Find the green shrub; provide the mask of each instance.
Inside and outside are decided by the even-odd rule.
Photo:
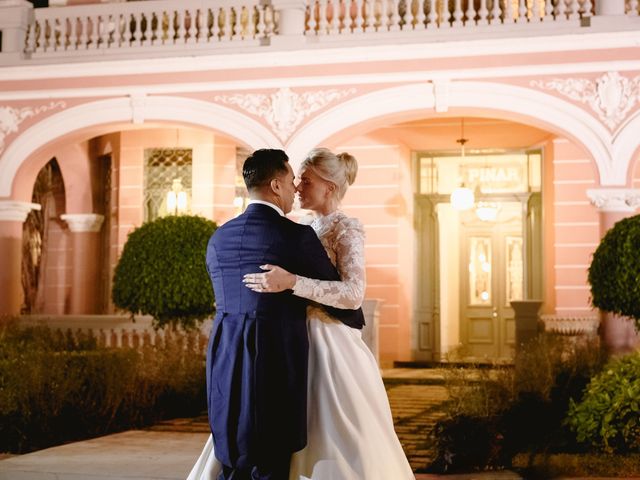
[[[446,416],[437,423],[431,435],[435,450],[435,459],[427,469],[437,472],[469,470],[482,470],[488,468],[509,467],[512,459],[518,452],[548,450],[574,451],[578,449],[573,436],[563,423],[571,398],[582,391],[593,374],[601,368],[603,356],[594,341],[570,347],[562,337],[542,334],[529,343],[516,357],[513,368],[497,367],[490,369],[451,368],[445,377],[449,400],[446,406]],[[470,447],[470,442],[481,437],[487,439],[487,447]]]
[[[130,233],[115,271],[112,294],[114,305],[133,314],[141,313],[153,316],[156,326],[173,325],[179,324],[186,328],[194,327],[196,323],[212,315],[214,311],[214,298],[210,280],[205,266],[206,244],[216,228],[215,223],[201,217],[184,215],[164,217],[145,224]]]
[[[42,327],[19,328],[13,324],[0,326],[0,451],[22,453],[66,442],[147,425],[164,418],[196,415],[206,407],[204,356],[194,340],[194,334],[172,334],[161,344],[140,349],[108,349],[98,347],[96,343]]]
[[[588,273],[588,281],[591,286],[592,305],[602,310],[614,313],[634,319],[637,329],[640,329],[640,215],[632,217],[626,218],[618,222],[609,230],[600,243],[594,254]]]
[[[615,359],[606,365],[602,372],[590,381],[581,402],[571,401],[567,419],[567,423],[576,434],[578,440],[605,452],[640,452],[640,353],[635,353]]]

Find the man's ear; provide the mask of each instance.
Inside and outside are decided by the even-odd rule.
[[[270,186],[271,190],[274,194],[279,195],[280,191],[280,183],[278,179],[277,178],[273,178],[270,182]]]

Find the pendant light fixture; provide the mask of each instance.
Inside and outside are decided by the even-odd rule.
[[[468,210],[472,208],[475,202],[474,192],[464,184],[464,180],[459,187],[454,189],[450,197],[450,201],[453,208],[459,211]],[[468,139],[464,137],[464,118],[461,118],[461,137],[455,141],[460,144],[461,148],[460,156],[461,158],[461,165],[464,161],[465,157],[465,145],[468,141]]]

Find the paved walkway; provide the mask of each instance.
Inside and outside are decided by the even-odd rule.
[[[191,419],[180,419],[161,423],[147,430],[129,431],[65,445],[11,458],[0,460],[0,480],[103,480],[128,479],[145,480],[184,479],[198,456],[208,435],[208,428],[205,417]],[[422,470],[426,465],[430,456],[426,434],[437,418],[442,415],[440,407],[446,396],[442,371],[435,369],[395,369],[383,371],[397,432],[414,470]],[[512,472],[493,472],[482,474],[447,476],[451,480],[493,479],[508,480],[521,478]],[[420,480],[441,478],[433,475],[418,474],[416,478]]]

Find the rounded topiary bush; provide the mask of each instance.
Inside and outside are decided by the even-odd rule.
[[[621,453],[640,452],[640,351],[608,362],[600,374],[592,378],[580,403],[570,402],[567,423],[576,434],[577,440],[603,451]]]
[[[133,314],[138,313],[152,315],[157,326],[181,324],[185,328],[194,327],[196,322],[203,320],[214,313],[214,295],[205,264],[206,247],[210,237],[216,229],[216,223],[201,217],[184,215],[164,217],[144,224],[130,233],[115,271],[112,294],[114,305]]]
[[[594,253],[588,274],[588,280],[591,287],[592,304],[599,309],[632,318],[635,322],[636,328],[640,330],[640,215],[621,220],[607,233]]]

